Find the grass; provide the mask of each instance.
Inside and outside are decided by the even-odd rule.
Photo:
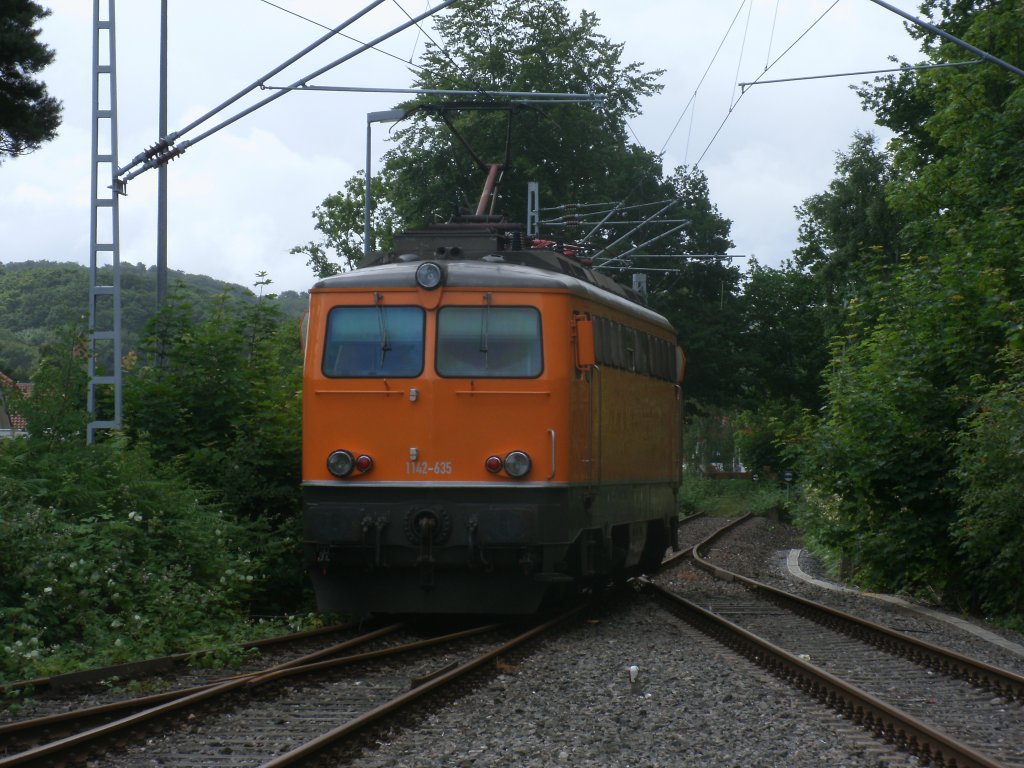
[[[786,487],[777,481],[727,480],[704,479],[694,474],[686,474],[683,479],[679,495],[681,509],[684,514],[693,514],[699,512],[714,516],[738,516],[749,513],[760,515],[778,514],[782,518],[789,502]]]

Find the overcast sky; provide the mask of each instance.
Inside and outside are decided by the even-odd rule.
[[[773,266],[788,258],[796,244],[795,205],[824,189],[833,176],[835,153],[846,149],[855,130],[878,130],[849,86],[869,78],[855,77],[757,85],[741,96],[736,82],[880,69],[891,66],[888,55],[915,62],[920,56],[900,17],[867,0],[841,0],[807,33],[832,2],[811,0],[568,0],[569,8],[595,11],[607,38],[626,44],[622,59],[665,70],[663,93],[644,104],[644,114],[630,123],[638,142],[663,154],[666,173],[679,164],[699,165],[709,179],[712,200],[732,223],[733,251]],[[315,279],[301,256],[289,255],[289,248],[316,238],[311,213],[317,204],[365,164],[366,113],[391,108],[400,98],[390,94],[291,93],[190,148],[169,167],[169,266],[251,286],[256,272],[267,271],[276,290],[305,290]],[[54,13],[43,22],[42,40],[56,50],[56,62],[41,73],[51,93],[65,104],[60,137],[31,155],[0,164],[0,262],[40,259],[89,263],[89,208],[92,3],[81,0],[39,0]],[[260,0],[170,0],[169,129],[179,130],[316,40],[325,30]],[[157,139],[159,0],[122,1],[116,6],[119,160],[122,165]],[[370,50],[315,80],[315,84],[393,88],[410,87],[409,63],[423,51],[423,37],[412,28],[381,45],[391,56]],[[153,170],[131,181],[119,207],[122,262],[156,263],[156,174]],[[389,0],[345,31],[360,40],[369,40],[407,20],[398,3],[415,16],[437,0]],[[275,4],[332,28],[364,6],[363,1],[275,0]],[[338,37],[273,79],[272,84],[289,85],[352,50],[356,44]],[[374,157],[387,148],[385,126],[374,127]],[[916,14],[916,2],[897,0],[891,4]],[[242,107],[270,94],[257,91]]]

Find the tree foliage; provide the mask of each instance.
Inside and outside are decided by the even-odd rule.
[[[495,211],[519,222],[525,213],[527,182],[538,181],[543,205],[588,202],[612,203],[623,200],[640,203],[672,197],[672,187],[663,180],[660,162],[655,154],[628,141],[626,121],[639,112],[640,99],[660,91],[659,70],[645,71],[641,64],[621,62],[622,47],[598,32],[599,18],[585,10],[575,19],[561,0],[536,2],[468,0],[458,4],[451,14],[436,17],[437,38],[428,42],[412,85],[424,89],[463,90],[479,94],[477,98],[423,96],[402,105],[408,116],[392,130],[393,149],[386,153],[380,173],[373,180],[375,208],[372,237],[374,247],[387,248],[393,231],[447,221],[464,210],[475,211],[491,163],[504,165]],[[363,234],[363,181],[359,174],[348,181],[342,191],[325,199],[313,214],[323,238],[292,250],[306,255],[319,276],[342,270],[360,253]],[[515,105],[492,91],[593,93],[605,98],[602,105],[556,104]],[[571,240],[579,231],[561,230],[554,239]]]
[[[1019,363],[1024,325],[1024,274],[1021,246],[1024,229],[1024,81],[987,63],[959,68],[906,71],[860,89],[863,100],[896,135],[890,144],[891,162],[881,191],[899,229],[896,241],[901,256],[894,265],[866,270],[871,280],[852,293],[845,307],[826,376],[827,407],[823,417],[812,422],[799,448],[807,474],[817,478],[804,520],[818,540],[852,558],[855,569],[874,587],[912,589],[935,588],[944,598],[976,609],[1020,611],[1019,592],[1007,576],[1006,561],[1024,546],[1024,531],[1006,511],[1006,499],[1019,488],[1024,466],[1006,446],[1020,426],[1021,413],[1006,404],[1020,389],[1013,362]],[[1008,61],[1018,58],[1024,19],[1012,4],[929,0],[921,8],[949,31]],[[853,209],[852,224],[833,250],[839,275],[852,263],[843,253],[852,253],[870,266],[875,255],[891,260],[885,248],[865,251],[858,232],[879,204],[877,194]],[[927,32],[916,32],[928,62],[943,63],[967,60],[971,54]],[[810,259],[811,266],[832,268],[827,253]],[[870,152],[849,155],[865,168],[872,167]],[[833,194],[852,178],[845,166]],[[995,529],[1006,533],[999,543],[987,533]],[[1002,418],[997,424],[989,414],[997,410]]]
[[[85,328],[89,286],[88,267],[76,264],[39,261],[0,263],[0,372],[17,380],[26,381],[39,360],[40,352],[48,342],[59,340],[60,330],[67,327]],[[145,333],[146,324],[156,311],[156,267],[121,263],[121,313],[123,345],[126,354],[138,350],[139,341]],[[200,318],[207,313],[213,297],[224,293],[250,303],[257,300],[250,289],[204,276],[171,270],[169,276],[171,283],[181,283],[181,290],[190,297]],[[297,318],[305,311],[309,301],[307,295],[287,290],[271,300],[287,316]],[[101,270],[100,280],[108,279]]]
[[[264,574],[265,563],[257,553],[268,528],[263,522],[243,523],[220,508],[209,491],[198,488],[168,463],[154,461],[148,450],[121,437],[85,447],[84,366],[81,338],[73,334],[47,347],[33,376],[33,392],[28,399],[6,391],[11,407],[29,419],[28,437],[0,441],[0,639],[0,678],[8,682],[75,668],[164,654],[185,648],[210,647],[245,625],[247,603]]]
[[[483,92],[480,101],[508,102],[507,97],[486,97],[489,91],[536,91],[601,95],[605,101],[599,107],[570,104],[533,105],[511,110],[464,109],[450,100],[422,99],[404,106],[420,108],[395,132],[397,147],[386,155],[383,174],[394,206],[405,223],[416,226],[447,219],[461,207],[474,207],[486,176],[439,115],[443,115],[483,164],[509,162],[504,171],[498,212],[525,208],[527,181],[538,181],[546,202],[593,202],[654,195],[661,189],[660,164],[654,154],[627,141],[626,121],[639,113],[641,98],[658,92],[660,71],[644,71],[641,64],[621,62],[622,47],[600,33],[598,16],[585,10],[575,19],[561,0],[524,3],[520,0],[466,0],[452,13],[437,18],[438,44],[429,41],[413,86],[426,89],[454,89]]]
[[[800,223],[798,237],[800,244],[794,253],[796,266],[808,272],[813,278],[818,301],[825,311],[826,335],[839,333],[850,302],[862,301],[888,280],[898,263],[901,252],[900,237],[901,223],[886,197],[886,189],[892,178],[891,162],[888,155],[877,149],[875,136],[865,133],[855,133],[848,151],[836,155],[836,175],[825,192],[809,197],[795,210]]]
[[[224,296],[216,300],[207,318],[196,319],[192,304],[177,293],[156,317],[142,349],[147,363],[130,372],[126,386],[127,434],[147,444],[157,460],[179,467],[195,484],[214,490],[225,505],[238,516],[287,528],[296,522],[299,503],[301,432],[301,354],[297,324],[283,321],[277,308],[265,299],[250,305]]]
[[[664,287],[652,295],[652,306],[667,317],[675,327],[686,356],[686,396],[688,413],[703,412],[711,407],[719,409],[733,406],[739,396],[740,382],[735,374],[742,368],[740,287],[742,277],[739,267],[717,260],[684,261],[675,266],[663,283]]]
[[[360,172],[345,183],[344,189],[326,197],[311,214],[316,222],[314,227],[322,236],[321,242],[311,241],[291,249],[291,254],[306,254],[308,264],[318,278],[324,278],[350,269],[361,260],[364,251],[365,207],[365,180]],[[389,250],[400,223],[391,205],[384,198],[384,188],[379,178],[372,178],[371,183],[370,226],[370,251]]]
[[[254,614],[284,614],[308,609],[309,596],[298,554],[301,356],[297,322],[284,316],[271,295],[253,301],[223,294],[200,312],[180,284],[165,309],[154,318],[140,354],[126,359],[125,430],[85,447],[85,348],[80,335],[71,332],[43,349],[29,398],[10,388],[4,394],[12,410],[28,418],[28,437],[0,441],[0,646],[0,676],[10,680],[185,649],[208,648],[256,631],[248,623]],[[261,290],[271,282],[261,275]]]
[[[962,489],[962,504],[952,528],[953,541],[972,578],[967,585],[967,598],[989,615],[1017,617],[1018,627],[1024,627],[1024,581],[1020,577],[1024,554],[1024,506],[1020,503],[1024,495],[1024,376],[1024,357],[1019,351],[1007,351],[1000,358],[1005,374],[997,378],[979,397],[977,409],[966,417],[956,443],[957,473]]]
[[[816,410],[822,402],[823,372],[828,360],[828,346],[826,334],[825,306],[820,298],[819,279],[788,261],[778,268],[767,267],[752,261],[748,266],[743,289],[742,314],[739,320],[743,358],[742,376],[743,398],[738,404],[751,409],[759,404],[776,402]]]
[[[41,144],[55,138],[61,119],[62,106],[58,100],[48,95],[45,83],[32,77],[53,62],[54,51],[38,40],[40,30],[35,26],[51,12],[31,0],[6,0],[0,13],[0,163],[7,156],[23,155],[38,149]]]

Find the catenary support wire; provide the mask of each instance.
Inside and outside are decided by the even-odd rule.
[[[280,90],[209,129],[196,137],[152,154],[139,165],[134,161],[128,168],[137,165],[136,170],[123,175],[119,174],[122,185],[146,171],[170,160],[184,152],[187,148],[199,142],[286,94],[291,90],[301,86],[384,41],[454,3],[457,0],[444,0],[439,5],[383,34],[292,84],[289,88]],[[260,85],[262,81],[257,81],[245,91],[191,124],[186,128],[167,137],[162,143],[171,144],[184,133],[192,129],[239,98],[250,90]],[[359,13],[361,15],[369,9],[380,4],[383,0],[376,1]],[[285,65],[274,69],[275,73],[281,70]],[[354,17],[344,24],[350,23],[358,17]]]

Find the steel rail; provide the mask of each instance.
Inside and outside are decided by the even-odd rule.
[[[925,762],[961,768],[1005,768],[1003,764],[954,739],[864,691],[822,670],[764,639],[660,586],[644,580],[643,586],[696,627],[782,679],[798,687],[857,723],[918,756]]]
[[[28,720],[22,720],[0,726],[0,735],[35,729],[45,729],[63,723],[96,718],[122,711],[154,707],[213,689],[214,694],[227,692],[240,686],[223,684],[240,682],[252,687],[284,678],[319,672],[430,647],[498,630],[502,625],[492,624],[402,644],[324,660],[315,660],[381,637],[400,629],[401,625],[394,625],[319,651],[302,656],[284,664],[205,685],[112,702],[105,705]],[[103,737],[136,724],[125,719],[108,725],[126,724],[107,733],[97,732],[94,738]],[[69,743],[69,749],[76,749],[82,742]],[[27,756],[26,761],[36,760],[40,756]],[[0,767],[9,764],[0,759]],[[12,756],[18,758],[27,752]],[[207,697],[194,699],[199,702]],[[179,708],[170,708],[167,713]]]
[[[698,543],[674,553],[663,559],[661,566],[663,568],[674,565],[693,555],[697,548],[705,545],[713,541],[719,536],[749,519],[752,514],[748,514],[741,517],[728,523],[713,533],[702,541]],[[701,517],[704,513],[696,513],[680,521],[680,523],[685,523]]]
[[[192,659],[215,653],[214,648],[172,654],[119,664],[93,668],[50,676],[16,681],[9,683],[0,683],[0,693],[22,690],[28,688],[35,692],[46,689],[56,690],[84,685],[114,678],[129,678],[156,673]],[[237,647],[244,650],[273,646],[351,629],[352,623],[323,627],[241,643]]]
[[[370,724],[414,702],[423,696],[470,674],[489,662],[546,632],[595,604],[591,600],[568,610],[472,660],[448,671],[444,671],[409,691],[354,718],[332,730],[264,764],[261,768],[282,768],[295,764],[323,751]]]
[[[112,722],[45,744],[0,759],[0,768],[28,764],[68,753],[89,743],[136,726],[144,722],[243,687],[252,687],[283,678],[320,671],[421,649],[496,630],[501,625],[491,624],[391,647],[323,661],[324,657],[395,632],[404,625],[396,624],[264,670],[237,676],[217,683],[103,705],[97,707],[11,723],[0,727],[0,735],[36,728],[45,728],[60,723],[105,715],[126,709],[148,708]]]
[[[60,713],[15,721],[0,725],[0,736],[28,730],[43,729],[70,721],[89,720],[123,711],[144,709],[199,693],[229,682],[247,679],[251,681],[269,675],[279,675],[283,671],[300,671],[324,658],[364,644],[393,633],[402,628],[403,624],[393,624],[280,664],[259,671],[237,675],[201,685],[158,693]]]
[[[988,690],[998,695],[1024,703],[1024,676],[981,661],[861,618],[852,614],[818,603],[714,565],[701,556],[701,552],[725,533],[751,517],[747,515],[720,529],[692,548],[692,556],[696,565],[721,580],[735,582],[775,603],[852,637],[946,675],[962,679],[974,686]]]

